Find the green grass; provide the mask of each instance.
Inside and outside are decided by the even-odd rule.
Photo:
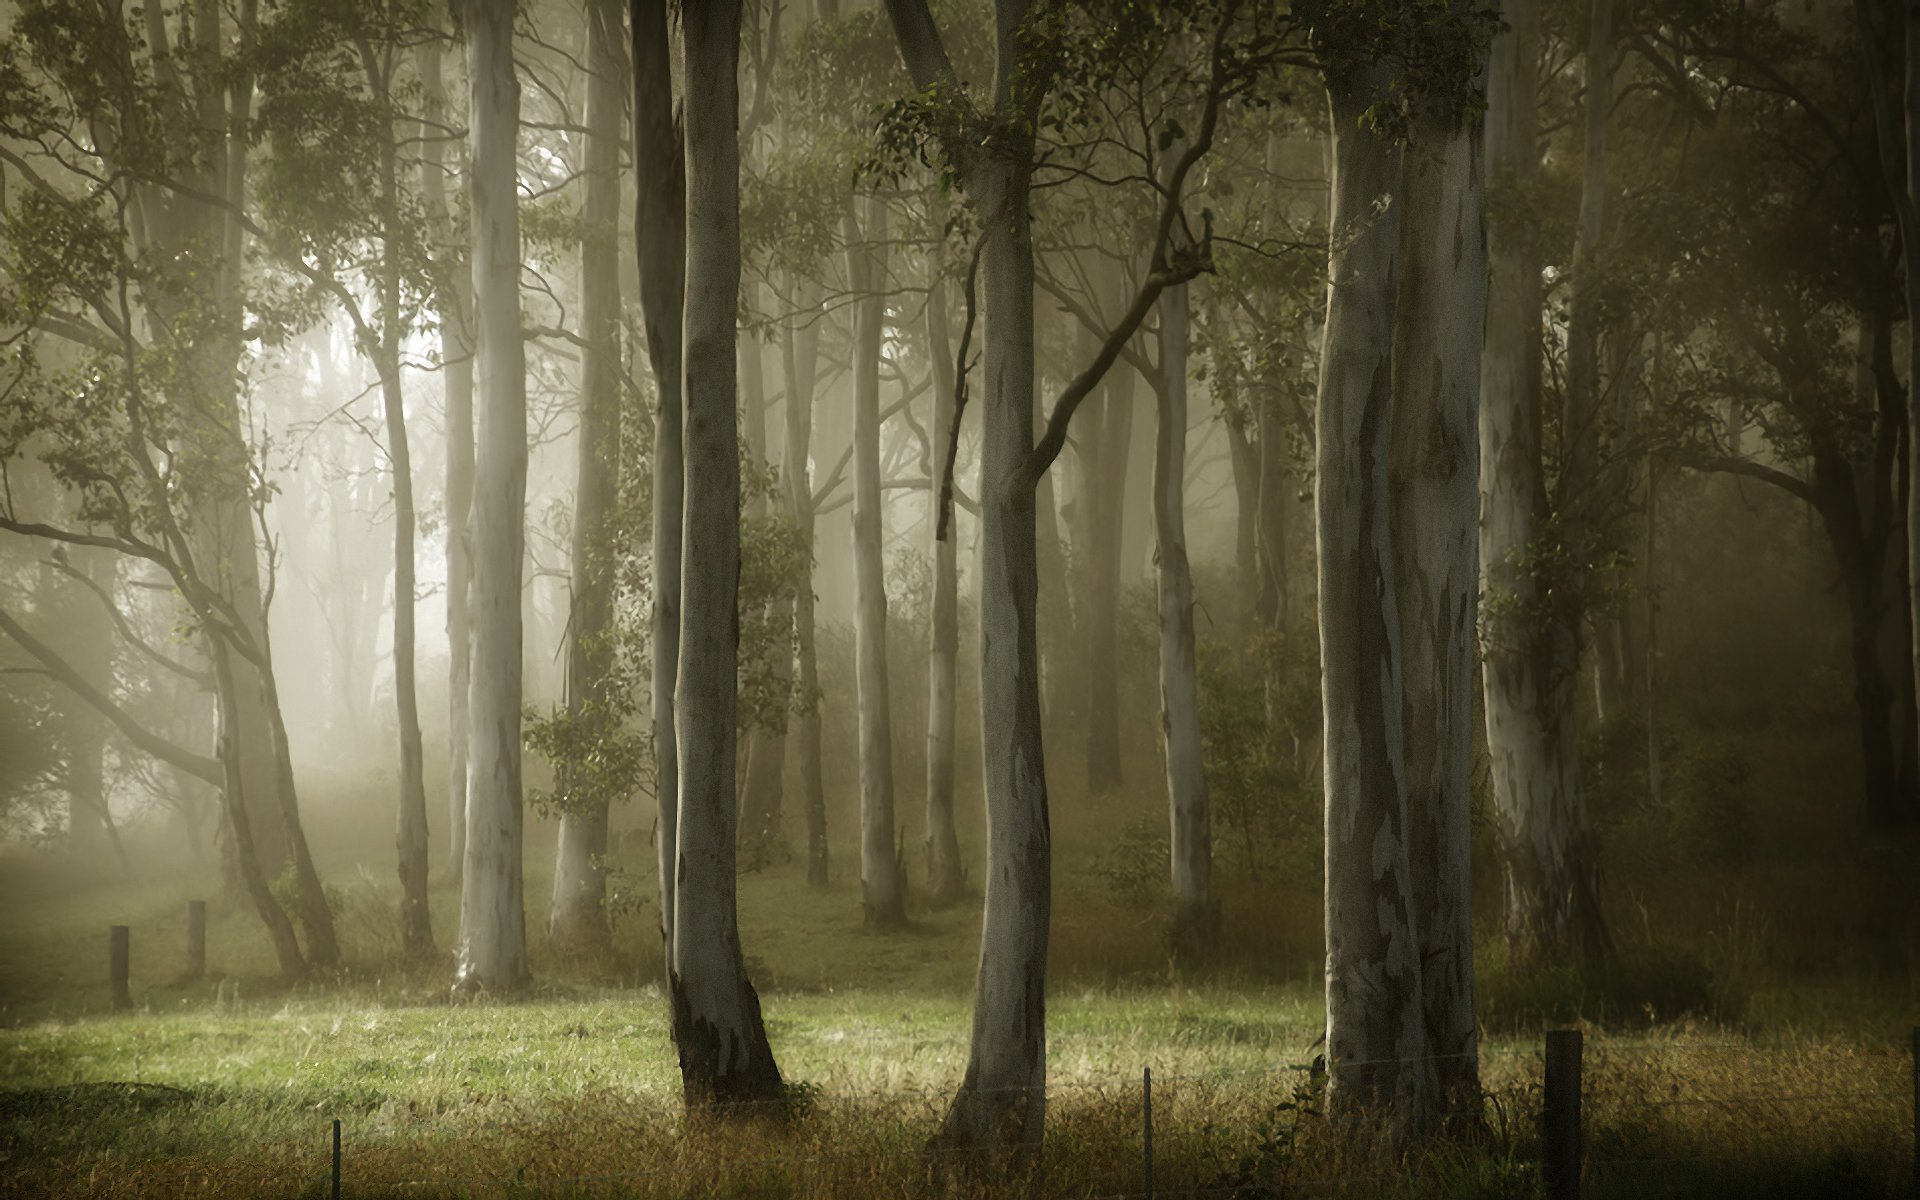
[[[527,881],[537,985],[512,1002],[450,1004],[446,962],[401,968],[393,957],[392,885],[332,862],[351,967],[338,978],[290,989],[278,983],[258,925],[240,906],[214,899],[207,981],[177,985],[188,880],[91,883],[59,874],[43,860],[9,858],[0,875],[0,1195],[321,1195],[330,1120],[344,1122],[347,1196],[918,1196],[928,1188],[922,1149],[964,1067],[978,907],[917,914],[913,930],[877,936],[860,930],[856,881],[811,890],[791,863],[742,878],[741,923],[777,1056],[801,1100],[800,1116],[786,1123],[687,1123],[681,1112],[648,909],[622,921],[616,958],[591,964],[556,958],[542,936],[546,879]],[[1239,890],[1227,902],[1243,928],[1204,977],[1171,972],[1155,920],[1069,867],[1058,889],[1050,1012],[1048,1149],[1029,1192],[1100,1197],[1141,1191],[1140,1073],[1155,1071],[1156,1178],[1161,1195],[1215,1187],[1219,1196],[1313,1194],[1318,1180],[1354,1195],[1535,1196],[1540,1062],[1537,1028],[1508,1020],[1484,1047],[1488,1136],[1412,1159],[1381,1159],[1296,1106],[1322,1019],[1317,983],[1303,959],[1316,907],[1296,889]],[[1732,932],[1712,963],[1753,985],[1738,1014],[1659,1015],[1590,1026],[1587,1074],[1590,1196],[1898,1195],[1910,1153],[1903,1021],[1913,998],[1895,979],[1855,974],[1812,987],[1771,970],[1762,944]],[[105,925],[133,926],[135,1012],[106,1012]],[[449,940],[454,894],[435,890],[437,932]]]

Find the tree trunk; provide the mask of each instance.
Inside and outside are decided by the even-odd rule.
[[[740,491],[736,399],[736,313],[740,278],[738,98],[739,0],[714,0],[682,11],[683,79],[704,81],[686,94],[686,290],[684,314],[685,483],[681,591],[681,633],[675,721],[680,776],[677,875],[670,967],[673,1026],[689,1106],[750,1103],[776,1110],[784,1103],[784,1087],[766,1036],[757,995],[746,975],[738,935],[735,890],[735,781]]]
[[[521,766],[522,638],[521,609],[527,445],[524,353],[518,292],[520,249],[515,166],[520,94],[513,59],[512,5],[476,2],[466,13],[472,98],[470,111],[473,268],[477,313],[478,392],[473,547],[473,649],[467,846],[462,881],[461,933],[454,988],[460,993],[510,991],[528,979],[522,875],[522,789]]]
[[[858,700],[862,900],[866,924],[873,929],[904,925],[905,881],[895,846],[891,710],[886,648],[887,605],[882,540],[879,387],[884,315],[885,256],[878,244],[887,236],[885,199],[875,196],[869,199],[864,237],[850,207],[843,221],[847,244],[849,279],[857,294],[853,351],[854,389],[854,454],[853,555],[855,566],[855,639]]]
[[[944,541],[937,536],[941,475],[951,450],[955,371],[949,337],[945,282],[939,275],[937,260],[929,281],[926,321],[933,375],[933,404],[930,423],[929,533],[933,578],[929,624],[926,853],[929,903],[937,907],[955,903],[964,891],[965,881],[955,822],[955,781],[958,624],[957,537],[951,526]]]
[[[652,728],[657,806],[656,842],[663,942],[670,966],[674,939],[678,805],[678,775],[675,736],[675,698],[679,655],[684,469],[683,446],[682,344],[685,268],[685,172],[680,130],[675,117],[665,0],[632,0],[630,7],[634,79],[634,131],[637,192],[635,222],[640,297],[647,349],[657,396],[652,490],[652,605],[650,615]]]
[[[984,226],[982,264],[986,321],[980,507],[983,526],[981,573],[981,705],[989,852],[982,939],[967,1071],[935,1143],[951,1150],[1018,1160],[1038,1155],[1045,1115],[1045,980],[1051,906],[1050,830],[1042,741],[1036,617],[1039,585],[1035,519],[1036,495],[1009,487],[1033,444],[1033,259],[1027,199],[1029,154],[987,156],[971,173],[969,189]]]
[[[392,657],[400,763],[396,831],[403,953],[423,959],[434,952],[428,896],[428,837],[423,752],[415,683],[416,571],[414,539],[417,525],[410,446],[401,374],[402,265],[397,244],[401,222],[396,141],[401,132],[392,110],[388,76],[365,38],[357,41],[361,64],[384,126],[379,148],[379,208],[383,241],[378,283],[379,345],[365,348],[377,355],[394,509],[392,624]]]
[[[1261,586],[1256,538],[1258,521],[1260,484],[1258,450],[1248,431],[1249,423],[1245,411],[1223,413],[1221,418],[1225,428],[1235,499],[1235,581],[1241,604],[1234,615],[1250,633],[1255,629],[1258,614],[1245,607],[1258,597]]]
[[[812,564],[815,528],[815,518],[809,460],[821,314],[817,285],[808,280],[795,280],[794,306],[801,324],[783,329],[783,362],[787,394],[785,427],[788,495],[793,516]],[[795,688],[800,704],[790,726],[806,815],[809,883],[819,887],[828,884],[829,864],[823,776],[815,617],[815,597],[811,577],[796,591],[794,604]]]
[[[1418,1136],[1431,1124],[1436,1079],[1425,1055],[1421,974],[1410,870],[1402,738],[1400,636],[1391,529],[1389,450],[1391,346],[1400,235],[1401,152],[1385,135],[1367,126],[1363,114],[1392,93],[1396,81],[1382,65],[1354,63],[1328,72],[1333,158],[1330,282],[1317,410],[1318,454],[1316,486],[1325,768],[1326,1050],[1330,1111],[1384,1121],[1396,1141]]]
[[[613,616],[618,546],[618,487],[623,449],[620,387],[618,242],[619,164],[627,63],[622,39],[622,0],[587,0],[587,150],[581,271],[582,390],[572,554],[573,588],[567,643],[566,701],[574,719],[585,723],[598,739],[623,736],[610,717]],[[558,838],[549,931],[557,944],[602,953],[612,948],[606,905],[609,795],[604,784],[588,775],[584,796],[572,763],[561,763],[559,790],[566,798]]]
[[[1117,792],[1123,785],[1119,715],[1119,680],[1118,613],[1121,540],[1136,374],[1125,362],[1115,364],[1106,377],[1100,419],[1082,435],[1098,448],[1086,462],[1089,476],[1083,495],[1087,535],[1085,586],[1078,632],[1085,647],[1087,712],[1086,753],[1088,791],[1096,795]]]
[[[1578,662],[1577,617],[1546,606],[1535,550],[1550,524],[1541,437],[1540,267],[1521,230],[1496,225],[1490,229],[1490,277],[1486,347],[1482,362],[1480,435],[1482,588],[1488,599],[1483,627],[1483,683],[1496,829],[1505,871],[1505,935],[1510,962],[1523,971],[1578,956],[1592,962],[1604,956],[1607,937],[1598,902],[1597,862],[1578,783],[1575,683]],[[1536,74],[1540,34],[1539,16],[1531,0],[1511,0],[1506,16],[1514,31],[1495,38],[1489,75],[1488,170],[1507,188],[1524,187],[1538,168]]]
[[[1201,951],[1211,939],[1216,918],[1211,885],[1211,833],[1196,676],[1193,588],[1186,546],[1184,496],[1188,403],[1187,370],[1190,323],[1188,289],[1185,284],[1165,289],[1159,297],[1161,373],[1154,486],[1162,723],[1170,817],[1171,878],[1175,904],[1172,941],[1177,955]],[[1165,152],[1169,164],[1186,152],[1185,140],[1176,138]]]
[[[1423,114],[1404,153],[1400,292],[1395,320],[1392,442],[1394,574],[1400,621],[1409,859],[1418,930],[1427,1054],[1433,1056],[1444,1116],[1469,1128],[1478,1125],[1480,1109],[1470,913],[1473,701],[1478,595],[1478,413],[1487,280],[1482,140],[1465,101],[1460,110]]]
[[[786,722],[770,724],[756,721],[748,728],[741,788],[741,838],[755,858],[762,858],[780,836]],[[742,338],[738,353],[741,375],[741,425],[746,435],[748,462],[771,463],[773,456],[768,437],[767,402],[761,342],[755,337]],[[776,651],[770,667],[773,694],[791,697],[792,653]],[[790,628],[791,602],[781,598],[768,605],[768,629]],[[747,514],[759,517],[770,511],[766,497],[757,492],[747,500]],[[756,307],[757,284],[747,287],[748,308]]]
[[[421,44],[419,64],[427,120],[437,127],[422,127],[422,194],[429,232],[443,256],[435,298],[439,326],[447,440],[445,476],[447,582],[446,627],[449,650],[448,705],[448,855],[444,872],[448,879],[459,879],[465,854],[471,640],[469,617],[472,564],[469,519],[473,493],[474,447],[472,301],[472,276],[468,260],[457,244],[446,196],[446,148],[439,129],[454,120],[443,83],[441,42],[430,37]]]

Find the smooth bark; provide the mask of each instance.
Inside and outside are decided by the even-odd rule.
[[[1426,113],[1417,122],[1403,159],[1401,277],[1393,340],[1394,406],[1391,424],[1395,574],[1400,622],[1409,855],[1417,925],[1427,1049],[1438,1077],[1445,1116],[1469,1126],[1478,1124],[1480,1104],[1470,909],[1474,667],[1479,583],[1478,511],[1479,483],[1478,409],[1487,299],[1487,267],[1482,140],[1468,101],[1457,110]]]
[[[572,595],[567,640],[566,700],[574,720],[584,721],[597,738],[622,736],[610,717],[613,617],[618,546],[617,502],[623,450],[620,384],[618,243],[619,167],[627,69],[621,0],[586,0],[588,69],[586,171],[581,252],[581,405],[572,546]],[[559,782],[564,801],[556,852],[550,927],[554,942],[598,953],[611,949],[611,931],[606,907],[609,797],[600,781],[590,781],[588,795],[578,795],[571,764],[562,763]]]
[[[859,752],[862,908],[869,928],[897,927],[905,923],[905,876],[895,847],[891,709],[886,647],[887,604],[883,550],[880,437],[879,370],[884,320],[886,201],[878,195],[869,197],[864,231],[850,208],[844,218],[849,274],[857,299],[853,347],[854,407],[852,550],[855,568],[855,641]]]
[[[740,277],[738,90],[739,0],[716,0],[681,10],[682,78],[703,81],[686,98],[686,290],[683,317],[683,370],[685,479],[681,587],[681,630],[675,716],[679,781],[679,817],[670,977],[674,1031],[686,1101],[691,1106],[752,1103],[777,1112],[784,1104],[784,1086],[766,1036],[757,995],[747,977],[738,936],[735,883],[735,790],[740,492],[736,398],[736,316]]]
[[[1210,812],[1202,743],[1195,654],[1194,593],[1187,551],[1184,509],[1190,320],[1188,290],[1185,284],[1165,289],[1159,298],[1161,386],[1158,390],[1158,415],[1154,483],[1161,709],[1170,823],[1171,880],[1175,904],[1174,943],[1176,953],[1199,951],[1210,939],[1217,916],[1213,907]],[[1185,148],[1177,138],[1169,149],[1169,160],[1176,159]]]
[[[925,848],[929,903],[938,906],[954,903],[965,889],[965,872],[960,856],[955,817],[955,787],[958,624],[957,540],[950,529],[947,538],[938,537],[938,518],[928,521],[933,578],[929,621],[926,840]],[[930,424],[929,514],[936,513],[941,490],[940,472],[951,453],[955,371],[949,339],[945,284],[936,271],[929,281],[926,321],[933,376],[933,401]]]
[[[516,153],[520,97],[513,56],[513,5],[503,0],[482,0],[467,7],[471,96],[469,123],[472,151],[470,182],[478,382],[473,540],[473,639],[467,846],[462,879],[461,930],[454,989],[459,993],[512,991],[528,980],[522,871],[523,800],[521,766],[522,638],[521,607],[527,455],[525,369],[519,298],[520,243],[517,204]]]
[[[783,364],[788,398],[785,411],[786,479],[790,509],[812,564],[815,529],[815,510],[809,465],[821,314],[817,285],[808,280],[797,280],[794,287],[797,328],[790,325],[782,333]],[[830,859],[827,837],[815,617],[815,597],[810,576],[796,591],[794,604],[795,690],[801,705],[789,725],[805,809],[809,884],[822,887],[828,883]]]
[[[653,591],[650,616],[652,729],[657,803],[656,844],[663,944],[671,962],[675,905],[678,801],[675,705],[680,629],[681,546],[684,478],[682,376],[682,331],[685,271],[685,172],[681,134],[675,113],[665,0],[632,0],[630,9],[634,80],[635,237],[645,340],[657,398],[654,426],[651,550]]]
[[[1401,149],[1363,119],[1367,111],[1393,93],[1396,82],[1386,66],[1356,59],[1328,68],[1333,157],[1330,282],[1316,417],[1318,440],[1316,491],[1324,743],[1325,828],[1326,1048],[1329,1111],[1382,1121],[1396,1141],[1420,1135],[1431,1122],[1436,1078],[1425,1054],[1419,950],[1411,881],[1404,773],[1399,614],[1392,544],[1389,463],[1391,344],[1401,233]]]

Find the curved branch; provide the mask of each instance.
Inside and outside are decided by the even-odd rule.
[[[0,629],[45,667],[48,673],[67,687],[114,725],[129,742],[146,753],[216,787],[225,787],[224,773],[218,760],[191,752],[149,731],[110,698],[86,680],[59,655],[30,634],[0,608]]]

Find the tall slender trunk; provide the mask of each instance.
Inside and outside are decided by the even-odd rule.
[[[622,0],[587,0],[587,156],[581,256],[581,331],[583,337],[580,428],[572,547],[573,590],[567,641],[566,697],[569,710],[599,738],[621,736],[608,715],[618,528],[616,506],[623,451],[620,383],[618,250],[619,164],[627,64],[622,34]],[[561,764],[560,791],[566,796],[557,843],[550,926],[554,942],[599,952],[612,948],[606,903],[609,795],[595,780],[581,797],[569,762]]]
[[[1597,864],[1578,779],[1575,689],[1578,662],[1577,619],[1545,605],[1544,580],[1534,564],[1538,543],[1551,533],[1542,440],[1540,263],[1519,229],[1491,225],[1487,332],[1482,364],[1480,432],[1482,588],[1488,599],[1481,634],[1484,647],[1483,684],[1496,830],[1505,872],[1505,935],[1510,961],[1524,969],[1577,956],[1592,961],[1605,955],[1607,936],[1599,908]],[[1506,17],[1513,31],[1495,38],[1489,72],[1488,171],[1507,190],[1524,188],[1537,170],[1537,63],[1540,45],[1539,14],[1531,0],[1507,0]]]
[[[474,444],[472,302],[472,276],[468,259],[455,234],[446,195],[447,162],[446,142],[440,128],[451,123],[453,115],[445,93],[440,39],[432,36],[423,42],[417,56],[427,122],[422,134],[422,196],[428,229],[441,259],[435,298],[439,328],[446,427],[445,483],[447,583],[445,623],[449,649],[448,702],[448,854],[444,874],[451,879],[459,878],[465,854],[471,637],[469,615],[472,568],[471,538],[468,524],[473,494]]]
[[[1173,930],[1175,952],[1194,952],[1210,940],[1216,918],[1213,908],[1210,815],[1203,754],[1196,673],[1193,587],[1186,546],[1184,500],[1188,394],[1187,384],[1190,323],[1188,288],[1185,284],[1165,289],[1159,297],[1161,370],[1154,486],[1162,721],[1170,818],[1171,879],[1176,907]],[[1165,152],[1169,165],[1185,153],[1185,141],[1176,137]]]
[[[670,976],[674,1030],[686,1100],[690,1106],[752,1102],[777,1108],[784,1102],[784,1086],[767,1040],[758,998],[746,974],[738,933],[735,879],[735,783],[740,491],[736,393],[736,316],[740,274],[738,98],[739,1],[718,0],[681,10],[683,79],[703,81],[686,96],[686,289],[684,315],[685,478],[681,589],[682,626],[675,717],[679,779],[679,821]]]
[[[518,289],[520,252],[515,153],[520,96],[513,56],[513,5],[488,1],[469,6],[466,16],[472,95],[469,122],[472,151],[470,179],[477,328],[478,391],[473,546],[473,673],[470,705],[468,831],[462,883],[461,932],[454,987],[461,992],[516,990],[528,977],[522,873],[523,807],[521,765],[522,645],[521,607],[527,453],[525,370]]]
[[[815,517],[809,461],[821,314],[817,285],[809,280],[795,280],[793,301],[800,327],[789,326],[782,331],[783,363],[787,394],[785,425],[788,499],[811,568],[815,533]],[[828,883],[829,866],[822,756],[814,592],[810,576],[796,591],[794,604],[795,690],[801,703],[790,726],[805,807],[809,883],[819,887]]]
[[[1431,1123],[1436,1079],[1425,1055],[1421,974],[1410,869],[1402,735],[1400,637],[1389,478],[1391,344],[1401,233],[1401,150],[1364,118],[1397,84],[1387,67],[1352,61],[1327,72],[1333,155],[1330,280],[1316,419],[1318,438],[1316,489],[1325,769],[1325,903],[1328,1102],[1333,1112],[1381,1119],[1399,1139],[1420,1135]]]
[[[741,840],[757,855],[764,854],[779,837],[787,721],[756,722],[747,730],[740,798]],[[741,375],[741,426],[746,435],[748,460],[759,464],[774,460],[768,434],[767,399],[761,343],[756,337],[742,338],[738,353]],[[772,650],[773,660],[769,665],[771,693],[784,698],[791,695],[792,655],[788,646]],[[784,631],[790,629],[791,601],[783,598],[769,603],[767,628]],[[763,518],[769,510],[768,499],[757,491],[747,500],[747,514]],[[747,307],[755,309],[758,285],[747,286]]]
[[[1470,913],[1474,658],[1479,585],[1478,525],[1480,369],[1486,318],[1487,261],[1482,142],[1468,103],[1456,110],[1422,114],[1403,156],[1401,278],[1393,341],[1394,405],[1391,425],[1395,586],[1399,605],[1409,857],[1417,923],[1426,1042],[1440,1085],[1443,1111],[1450,1120],[1476,1126],[1480,1109]]]
[[[1021,1158],[1037,1154],[1045,1124],[1045,982],[1051,907],[1051,848],[1041,720],[1037,617],[1039,570],[1035,510],[1043,498],[1009,486],[1032,447],[1034,420],[1033,256],[1029,212],[1029,151],[984,156],[967,181],[986,237],[981,259],[986,323],[980,504],[983,532],[981,563],[981,709],[989,851],[981,947],[967,1070],[936,1141],[947,1148]]]
[[[684,478],[682,376],[682,332],[685,272],[685,171],[681,134],[675,115],[665,0],[630,0],[634,84],[635,238],[645,339],[657,395],[654,442],[651,545],[653,595],[650,615],[652,724],[657,806],[656,842],[663,942],[670,964],[674,938],[678,804],[678,771],[674,729],[680,631],[681,546]]]
[[[1236,620],[1244,621],[1250,631],[1253,627],[1253,603],[1259,594],[1260,580],[1256,538],[1259,506],[1259,476],[1258,451],[1249,430],[1249,421],[1244,411],[1222,413],[1221,419],[1225,429],[1235,501],[1235,584],[1243,607],[1235,612]]]
[[[295,983],[308,977],[308,965],[300,948],[293,923],[272,892],[268,875],[256,850],[258,842],[251,824],[253,816],[244,800],[243,770],[238,742],[237,710],[244,702],[231,668],[232,658],[210,646],[209,659],[215,676],[218,713],[217,757],[221,765],[224,783],[221,792],[225,815],[233,838],[233,859],[249,901],[267,929],[283,982]]]
[[[1124,513],[1136,374],[1126,363],[1117,363],[1105,378],[1099,417],[1082,435],[1095,450],[1082,459],[1088,475],[1081,499],[1088,507],[1083,523],[1088,535],[1084,553],[1086,560],[1077,631],[1085,648],[1086,692],[1086,759],[1088,791],[1097,794],[1116,792],[1123,784],[1119,707],[1118,605],[1122,524]],[[1116,293],[1125,285],[1118,270],[1113,272]],[[1124,304],[1125,296],[1116,294],[1114,304]]]
[[[885,269],[886,201],[877,195],[869,197],[864,234],[850,207],[844,218],[850,280],[860,298],[856,303],[854,345],[853,555],[855,566],[855,640],[858,701],[862,902],[867,926],[881,928],[904,924],[905,880],[895,846],[891,706],[886,647],[887,606],[883,552],[879,393],[879,362],[883,339]]]
[[[965,872],[961,861],[955,819],[955,781],[958,624],[957,538],[952,528],[944,540],[937,536],[941,473],[950,454],[956,374],[949,339],[945,283],[938,273],[937,261],[930,278],[925,318],[933,373],[933,403],[930,424],[929,532],[933,579],[929,622],[926,851],[929,902],[937,907],[955,902],[965,889]]]
[[[432,955],[434,948],[428,900],[428,839],[423,752],[415,683],[416,571],[414,543],[417,525],[410,447],[401,374],[401,302],[402,264],[396,243],[401,225],[396,140],[401,135],[392,110],[388,75],[369,41],[362,37],[356,40],[362,69],[384,126],[378,152],[379,210],[383,240],[378,281],[379,326],[376,367],[380,382],[394,510],[392,625],[392,652],[400,764],[396,830],[403,952],[416,959]]]

